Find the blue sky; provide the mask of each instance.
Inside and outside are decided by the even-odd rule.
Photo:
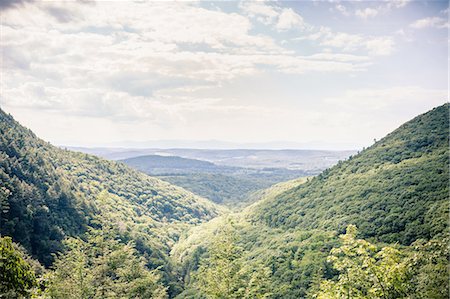
[[[261,1],[211,2],[201,1],[183,2],[109,1],[105,2],[29,1],[3,3],[1,25],[2,70],[0,106],[43,138],[55,144],[95,146],[152,140],[220,140],[242,143],[281,141],[309,144],[319,143],[326,148],[358,148],[369,145],[411,118],[447,101],[448,39],[448,2],[444,1]]]

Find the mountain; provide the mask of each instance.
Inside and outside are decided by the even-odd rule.
[[[332,150],[316,150],[312,149],[304,150],[295,149],[281,150],[239,149],[228,150],[214,149],[165,148],[148,148],[144,149],[134,148],[97,148],[75,147],[61,147],[98,156],[112,160],[124,160],[140,156],[154,155],[161,156],[175,156],[183,158],[199,160],[211,162],[219,166],[239,167],[248,168],[284,168],[292,170],[301,170],[310,173],[318,174],[325,169],[331,167],[339,161],[343,160],[356,153],[356,151],[348,150],[344,151]]]
[[[281,194],[274,199],[259,205],[255,208],[252,218],[273,227],[288,229],[321,229],[343,231],[348,224],[356,224],[365,237],[372,237],[384,242],[398,242],[407,245],[420,238],[430,239],[444,232],[447,227],[449,201],[449,105],[445,104],[413,119],[360,153],[322,173],[308,182]]]
[[[126,159],[120,161],[130,166],[138,169],[143,172],[155,172],[158,170],[162,172],[162,173],[179,172],[189,168],[189,172],[202,171],[215,171],[218,167],[214,164],[210,162],[173,156],[147,155],[143,156],[139,156]]]
[[[176,261],[185,282],[185,291],[176,298],[197,298],[198,294],[214,292],[224,293],[225,284],[246,292],[256,288],[261,297],[276,298],[339,298],[347,297],[351,288],[357,298],[449,298],[448,265],[449,157],[449,103],[417,117],[406,123],[367,149],[312,178],[306,178],[278,184],[268,189],[255,192],[252,200],[257,201],[242,212],[220,217],[196,227],[182,236],[172,249],[171,256]],[[205,281],[202,277],[224,277],[228,272],[232,279]],[[373,282],[366,284],[357,279],[375,279],[382,283]],[[358,238],[362,237],[368,240],[354,238],[358,227]],[[378,287],[378,293],[373,293],[372,287]],[[329,295],[316,296],[321,292]]]
[[[44,298],[115,298],[119,297],[144,298],[338,298],[343,297],[374,298],[448,298],[449,290],[448,244],[449,180],[449,103],[412,119],[370,147],[313,177],[299,178],[251,193],[247,200],[254,203],[239,212],[231,212],[183,189],[136,171],[121,163],[109,161],[93,156],[57,148],[41,140],[6,114],[0,111],[0,185],[1,223],[0,252],[8,254],[7,263],[0,263],[0,274],[6,273],[7,280],[16,273],[25,273],[26,282],[19,282],[19,288],[0,281],[0,290],[14,291],[18,294],[42,293]],[[49,267],[46,276],[23,252],[28,252]],[[9,236],[26,248],[12,244]],[[206,163],[188,162],[197,165],[212,166]]]
[[[11,116],[0,110],[0,202],[1,206],[0,229],[1,235],[12,236],[13,240],[26,248],[29,253],[47,266],[53,262],[53,254],[62,250],[62,240],[68,236],[81,236],[91,228],[98,227],[98,218],[107,219],[123,228],[124,239],[133,240],[142,252],[147,252],[156,265],[163,263],[170,244],[176,241],[178,234],[188,226],[198,224],[217,216],[223,209],[207,200],[166,182],[139,172],[121,163],[109,161],[91,155],[60,149],[40,139],[32,132],[15,121]]]

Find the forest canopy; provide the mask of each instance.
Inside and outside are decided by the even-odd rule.
[[[0,172],[1,236],[0,290],[4,298],[34,297],[39,298],[447,298],[449,290],[448,244],[449,108],[447,103],[417,117],[363,151],[314,177],[302,178],[278,184],[252,194],[248,201],[255,203],[241,211],[231,213],[225,208],[173,185],[131,169],[122,164],[75,152],[59,149],[41,140],[6,114],[0,112]]]

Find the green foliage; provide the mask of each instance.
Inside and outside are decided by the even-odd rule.
[[[380,250],[374,245],[364,240],[356,239],[356,226],[349,224],[346,234],[341,236],[341,247],[332,249],[328,260],[339,273],[337,280],[324,280],[320,285],[320,291],[311,297],[319,299],[344,298],[406,298],[409,290],[409,265],[404,261],[400,251],[392,247],[386,246]]]
[[[258,205],[262,204],[267,201],[273,200],[274,199],[281,194],[300,185],[305,183],[305,182],[309,181],[310,177],[302,177],[296,179],[284,182],[278,183],[273,185],[268,188],[259,190],[250,194],[247,202],[254,203],[254,204],[248,207],[244,210],[244,214],[250,212]]]
[[[213,276],[222,276],[215,267],[208,266],[211,258],[209,252],[222,249],[221,244],[227,244],[239,252],[238,257],[232,264],[229,260],[226,265],[239,264],[241,270],[233,281],[242,281],[241,291],[235,296],[247,296],[253,298],[260,296],[271,298],[301,298],[306,296],[313,274],[319,271],[321,275],[329,275],[329,268],[326,262],[327,254],[335,244],[334,233],[316,231],[306,232],[299,231],[289,232],[271,228],[261,224],[251,224],[241,213],[228,216],[233,222],[233,229],[228,228],[230,222],[225,219],[217,219],[194,228],[178,242],[172,251],[172,257],[180,263],[180,272],[184,275],[188,292],[193,293],[192,286],[196,284],[197,277],[205,277],[204,273],[205,269]],[[202,273],[198,274],[197,270],[200,266]],[[224,233],[231,237],[223,237]],[[179,298],[192,298],[187,296]]]
[[[444,299],[449,297],[450,293],[449,282],[450,273],[449,268],[449,248],[450,240],[448,236],[440,239],[434,239],[427,242],[423,240],[419,240],[414,243],[412,252],[409,260],[412,270],[412,278],[411,285],[414,286],[415,291],[411,298],[419,298],[423,299],[428,298]]]
[[[14,247],[10,237],[0,237],[0,298],[20,298],[29,297],[32,289],[38,285],[33,271],[31,267],[24,259],[20,253]]]
[[[48,284],[40,284],[44,296],[55,298],[217,298],[304,298],[309,295],[318,298],[447,298],[449,289],[448,244],[448,210],[449,152],[448,105],[444,105],[414,119],[361,153],[311,179],[301,179],[276,185],[269,189],[253,193],[248,200],[257,202],[240,213],[216,218],[225,210],[187,191],[133,170],[122,164],[79,153],[58,149],[41,140],[0,110],[0,233],[10,235],[47,266],[52,263],[51,253],[58,253],[52,271],[46,275]],[[8,267],[3,271],[2,288],[14,289],[13,297],[28,296],[36,284],[32,269],[20,251],[11,250],[11,239],[2,238],[2,267]],[[356,228],[350,223],[355,223],[368,241],[356,238]],[[349,226],[339,248],[337,235]],[[225,181],[220,188],[228,188]]]
[[[209,199],[217,203],[226,205],[230,207],[240,207],[249,203],[251,193],[262,188],[268,187],[271,183],[256,178],[252,179],[247,177],[239,177],[228,175],[204,173],[192,173],[188,174],[166,175],[158,177],[175,185],[180,186],[194,193]]]
[[[151,223],[150,228],[156,224],[177,226],[170,234],[173,243],[177,238],[177,232],[183,224],[197,224],[219,215],[220,209],[212,203],[180,188],[138,172],[120,163],[112,162],[93,156],[60,149],[38,138],[29,130],[21,126],[9,115],[0,110],[0,234],[12,236],[14,241],[25,247],[29,253],[48,267],[53,261],[52,254],[62,250],[62,240],[67,236],[79,236],[86,232],[88,228],[93,226],[92,220],[102,205],[98,200],[100,194],[105,190],[116,197],[115,205],[110,208],[111,215],[127,206],[128,213],[119,213],[124,221],[128,214],[145,215],[145,221]],[[140,241],[136,240],[136,246],[141,248]],[[160,234],[160,230],[150,235]]]
[[[216,165],[213,163],[206,161],[194,159],[184,158],[176,156],[145,155],[144,155],[120,160],[128,165],[138,169],[143,172],[156,174],[161,173],[167,173],[174,172],[181,173],[186,170],[190,172],[207,171],[215,172],[220,166]]]
[[[86,298],[167,298],[166,288],[160,283],[160,276],[156,270],[150,271],[145,265],[145,260],[138,253],[133,243],[124,243],[120,240],[111,227],[102,227],[102,230],[91,230],[86,241],[74,238],[68,239],[65,243],[67,249],[65,253],[58,256],[54,264],[55,271],[50,274],[47,295],[51,298],[75,298],[79,299]]]
[[[210,298],[238,298],[242,296],[241,291],[241,287],[243,283],[243,279],[241,271],[242,265],[238,258],[242,250],[235,243],[235,235],[229,226],[225,226],[214,239],[208,251],[209,257],[203,261],[198,270],[197,277],[197,282],[198,288]]]
[[[194,285],[208,298],[267,298],[271,295],[269,286],[270,276],[270,269],[262,267],[250,267],[244,263],[240,257],[243,252],[243,248],[236,244],[237,237],[233,223],[227,223],[218,230],[216,235],[208,248],[208,257],[202,260],[194,278]]]
[[[310,297],[320,299],[345,298],[426,298],[443,299],[449,297],[449,270],[448,259],[449,255],[448,238],[431,240],[427,242],[419,239],[413,246],[405,248],[389,246],[379,247],[364,240],[356,239],[357,230],[355,225],[349,225],[346,234],[340,236],[342,246],[331,250],[328,260],[338,272],[338,275],[331,279],[326,279],[316,283],[310,290]]]
[[[342,233],[348,224],[354,223],[359,227],[363,236],[374,238],[383,242],[409,245],[419,238],[430,239],[442,233],[448,228],[449,195],[449,105],[446,104],[413,119],[367,149],[347,161],[342,162],[307,182],[255,207],[252,218],[256,221],[261,221],[272,227],[287,229],[295,229],[300,227],[304,230],[315,229],[336,230]]]
[[[240,214],[232,215],[238,225],[235,243],[241,250],[238,262],[254,269],[261,267],[270,269],[270,288],[273,298],[303,298],[320,290],[320,281],[326,279],[321,291],[335,292],[338,286],[343,293],[349,283],[355,283],[353,293],[366,298],[394,298],[408,295],[412,298],[444,298],[443,294],[448,294],[448,260],[448,253],[444,249],[442,237],[448,228],[448,132],[448,105],[444,105],[407,123],[381,141],[348,161],[342,162],[315,178],[278,185],[254,194],[260,200]],[[190,235],[181,238],[173,250],[171,255],[180,260],[183,275],[189,278],[189,272],[195,272],[212,246],[209,241],[224,224],[218,220],[193,229]],[[327,256],[331,249],[337,245],[337,233],[345,231],[345,227],[352,222],[358,224],[364,237],[376,242],[385,242],[381,249],[367,241],[351,238],[351,228],[347,238],[348,244],[334,250],[331,259],[335,259],[336,264],[327,262]],[[351,269],[352,277],[362,277],[360,281],[356,278],[346,282],[341,272],[346,268]],[[346,255],[346,251],[358,251],[359,255]],[[398,243],[404,245],[389,245],[385,243]],[[422,237],[424,241],[415,241]]]

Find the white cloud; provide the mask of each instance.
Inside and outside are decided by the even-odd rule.
[[[48,18],[49,3],[31,7],[26,12],[32,14],[33,18],[18,18],[18,11],[12,11],[4,16],[2,43],[5,63],[4,100],[8,106],[22,105],[24,101],[39,108],[49,107],[77,114],[91,106],[84,104],[76,107],[60,105],[60,101],[69,98],[74,94],[87,103],[90,95],[93,99],[92,105],[99,105],[99,111],[106,111],[102,105],[115,96],[125,104],[125,94],[130,97],[130,108],[147,98],[157,102],[163,100],[154,96],[162,90],[213,88],[225,81],[266,72],[267,66],[276,72],[301,74],[309,72],[355,72],[364,70],[367,65],[365,60],[349,56],[311,56],[299,55],[278,45],[270,36],[250,33],[251,22],[239,14],[208,10],[186,4],[179,5],[154,3],[124,4],[120,2],[106,5],[99,3],[95,7],[71,4],[64,8],[69,9],[73,6],[71,22]],[[283,21],[279,28],[285,29],[299,24],[301,18],[289,9],[283,9],[280,16],[285,12],[294,19]],[[131,115],[136,109],[127,112],[114,109],[110,111],[111,117],[126,119],[123,114]],[[22,86],[20,82],[29,82],[36,89],[43,91],[44,96],[39,96]]]
[[[355,15],[358,17],[363,18],[361,19],[366,19],[377,16],[379,12],[377,9],[373,8],[367,8],[363,9],[358,9],[355,11]]]
[[[260,22],[266,25],[273,24],[278,17],[280,13],[280,9],[279,9],[264,2],[258,1],[245,1],[240,3],[239,8],[251,18],[256,18]]]
[[[350,14],[350,13],[344,5],[339,3],[335,7],[335,9],[343,15],[345,16],[349,16]]]
[[[386,36],[366,36],[355,34],[351,34],[343,32],[335,32],[327,27],[321,27],[317,32],[297,39],[298,40],[309,40],[317,42],[323,46],[332,47],[346,52],[350,52],[362,50],[367,52],[369,55],[380,56],[390,55],[394,50],[394,41],[392,37]]]
[[[387,3],[387,7],[388,9],[397,8],[402,8],[406,6],[406,5],[412,1],[413,0],[385,0]]]
[[[447,19],[442,17],[430,17],[426,18],[420,19],[409,25],[413,28],[419,29],[428,28],[436,28],[440,29],[449,28],[449,24]]]
[[[291,8],[281,8],[262,1],[245,1],[240,3],[239,7],[245,14],[251,18],[256,20],[266,25],[272,25],[276,30],[281,31],[287,31],[293,29],[301,29],[299,30],[307,29],[309,26],[304,20],[302,16],[297,13]]]
[[[394,9],[399,9],[404,7],[412,0],[384,0],[382,1],[374,1],[370,2],[360,1],[355,1],[358,6],[367,3],[371,5],[371,7],[359,8],[353,9],[349,9],[342,3],[338,1],[337,5],[333,8],[345,16],[355,16],[362,19],[367,19],[375,17],[380,15],[385,14]],[[375,2],[376,6],[372,6]]]
[[[386,56],[391,54],[394,50],[394,40],[390,37],[377,37],[375,38],[371,38],[366,41],[365,46],[369,52],[369,54],[375,55],[378,56]]]
[[[281,13],[278,18],[278,22],[276,23],[275,28],[280,31],[284,31],[289,30],[294,28],[303,29],[307,28],[307,24],[306,24],[301,16],[295,12],[290,8],[286,9],[283,9]]]
[[[363,104],[366,100],[369,107],[376,107],[377,100],[369,94],[394,100],[388,93],[376,93],[372,90],[344,94],[344,100],[331,105],[323,104],[323,94],[337,93],[357,77],[362,78],[361,87],[368,84],[360,73],[369,69],[381,55],[390,55],[394,50],[394,37],[346,33],[344,26],[339,31],[328,27],[314,27],[304,21],[309,17],[319,25],[325,21],[289,7],[289,3],[263,2],[226,3],[222,11],[220,5],[209,6],[201,2],[119,2],[80,4],[76,2],[38,2],[2,12],[2,92],[0,100],[2,107],[19,115],[19,119],[29,125],[45,138],[63,143],[63,139],[73,135],[76,140],[146,139],[189,138],[253,139],[313,139],[319,136],[326,138],[344,139],[354,123],[346,122],[349,113],[337,112],[341,104],[350,111],[355,107],[368,113]],[[301,34],[306,43],[294,43],[292,37]],[[411,89],[408,96],[414,97],[423,91]],[[48,121],[43,118],[52,119],[52,126],[48,126]],[[395,65],[388,69],[396,72]],[[359,107],[357,98],[363,99]],[[398,96],[395,90],[388,90]],[[373,77],[383,77],[376,73]]]

